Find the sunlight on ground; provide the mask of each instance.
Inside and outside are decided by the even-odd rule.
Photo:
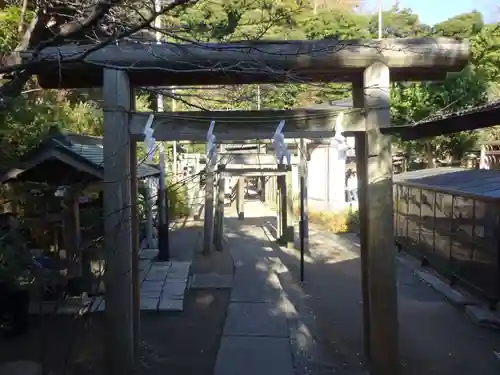
[[[196,300],[197,304],[201,304],[205,306],[208,306],[213,303],[214,299],[213,295],[209,294],[207,294],[205,295],[196,297]]]

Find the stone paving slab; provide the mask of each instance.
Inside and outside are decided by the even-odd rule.
[[[188,279],[191,262],[152,262],[149,260],[141,260],[139,267],[139,274],[141,282],[140,293],[141,291],[141,311],[183,311],[183,301],[185,292],[188,286]],[[105,308],[105,301],[103,296],[98,296],[85,303],[81,301],[58,304],[48,302],[42,304],[41,308],[43,313],[54,313],[64,315],[72,315],[90,312],[102,312]],[[29,313],[35,315],[40,313],[40,303],[37,303],[30,307]],[[172,269],[173,275],[169,275]]]
[[[150,270],[168,270],[173,267],[172,266],[174,263],[170,261],[164,261],[160,262],[151,262],[150,265]]]
[[[147,299],[154,298],[158,300],[160,298],[162,291],[160,290],[141,290],[141,299]]]
[[[277,337],[288,337],[288,330],[287,326],[286,315],[281,311],[280,306],[272,303],[231,303],[228,309],[228,313],[224,329],[224,335],[229,336],[254,336]]]
[[[185,293],[186,287],[186,282],[182,280],[183,281],[174,280],[176,281],[169,281],[167,278],[167,282],[164,284],[161,298],[164,299],[175,299],[173,300],[183,299]]]
[[[190,264],[189,262],[176,262],[174,263],[173,263],[168,272],[168,278],[172,280],[187,280],[189,276]]]
[[[289,338],[265,337],[233,336],[224,336],[222,340],[214,371],[214,375],[293,375],[294,371],[290,349]]]
[[[91,303],[90,310],[90,312],[101,312],[105,310],[105,301],[103,296],[96,296]]]
[[[178,300],[170,299],[160,299],[160,301],[158,305],[158,311],[174,311],[179,312],[183,311],[183,299],[176,299]]]
[[[163,280],[145,280],[141,285],[141,292],[144,291],[154,291],[161,292],[163,288],[164,282]]]
[[[168,273],[168,269],[155,269],[151,268],[145,277],[144,281],[159,281],[164,282],[167,277]]]
[[[141,294],[140,307],[141,311],[157,311],[159,302],[159,298],[157,297],[150,297],[142,296]]]
[[[231,302],[272,302],[280,298],[282,292],[279,286],[279,280],[275,274],[262,275],[261,273],[249,272],[244,272],[237,269],[233,282],[233,287],[231,295]]]

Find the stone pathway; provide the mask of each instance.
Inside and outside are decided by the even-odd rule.
[[[272,246],[260,228],[252,225],[251,212],[245,214],[245,221],[230,225],[231,220],[235,221],[236,215],[233,211],[233,218],[226,216],[226,238],[235,266],[235,270],[231,298],[215,368],[214,375],[288,375],[307,372],[305,368],[300,368],[301,360],[310,343],[310,333],[280,282],[279,273],[287,271],[277,256]]]
[[[141,258],[139,266],[139,277],[141,281],[141,311],[174,311],[181,312],[184,308],[184,297],[188,284],[191,261],[180,261],[158,262],[154,260],[159,250],[154,249],[144,249],[141,253]],[[67,300],[62,303],[57,301],[46,301],[42,305],[37,301],[30,308],[30,314],[39,314],[40,312],[61,315],[66,315],[83,314],[89,312],[101,312],[105,310],[105,300],[104,296],[99,296],[83,301],[81,299]]]
[[[177,261],[159,262],[153,260],[157,256],[158,250],[154,249],[144,249],[141,253],[141,258],[139,266],[139,277],[141,281],[141,311],[183,311],[184,305],[184,296],[188,283],[189,273],[191,262],[185,261]],[[92,303],[90,312],[104,311],[105,303],[103,297],[98,297]]]

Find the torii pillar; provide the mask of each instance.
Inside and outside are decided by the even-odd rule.
[[[361,256],[364,327],[365,343],[365,354],[369,362],[372,375],[396,375],[400,373],[399,352],[399,332],[397,298],[396,253],[394,249],[393,234],[392,156],[390,137],[380,133],[380,128],[390,126],[390,115],[389,98],[390,76],[389,68],[383,63],[377,62],[365,69],[362,79],[353,83],[353,96],[354,106],[365,110],[366,132],[356,134],[356,151],[358,174],[359,209],[361,232]]]
[[[279,163],[278,168],[280,170],[286,170],[286,174],[280,175],[277,177],[278,193],[278,218],[279,216],[278,225],[278,233],[277,240],[279,244],[290,248],[293,246],[294,238],[293,215],[293,200],[291,188],[292,182],[291,170],[285,165]]]
[[[236,206],[238,218],[239,220],[243,220],[244,218],[244,211],[245,189],[245,177],[238,177],[238,179],[236,188]]]

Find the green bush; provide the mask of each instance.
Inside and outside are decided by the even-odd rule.
[[[320,226],[325,229],[332,232],[337,233],[344,233],[357,232],[359,229],[359,217],[357,211],[347,210],[336,212],[312,211],[309,214],[309,218],[310,222]]]
[[[170,220],[171,219],[189,216],[188,198],[187,194],[187,190],[185,186],[179,186],[175,185],[173,186],[169,186],[166,193],[167,195]]]
[[[308,216],[309,222],[317,225],[329,231],[336,233],[346,233],[359,232],[359,216],[358,212],[348,208],[339,212],[319,211],[309,209]],[[293,199],[293,212],[295,217],[299,217],[300,213],[300,200],[298,196],[294,194]],[[272,208],[276,209],[274,202],[270,201],[265,203]]]
[[[189,208],[187,202],[187,192],[185,186],[174,185],[167,183],[166,198],[166,202],[168,205],[168,211],[169,219],[172,220],[177,218],[184,217],[189,215]],[[145,220],[145,188],[141,186],[139,189],[138,205],[139,215],[141,220]],[[152,204],[156,205],[156,198]]]

